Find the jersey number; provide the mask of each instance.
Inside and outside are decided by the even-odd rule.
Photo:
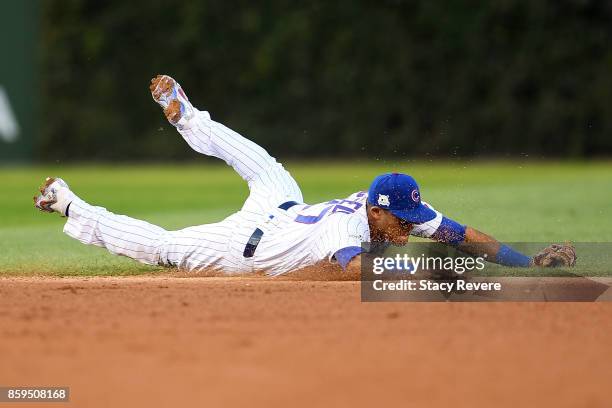
[[[335,212],[350,214],[354,213],[357,210],[362,207],[363,204],[355,201],[349,200],[331,200],[325,204],[329,204],[317,215],[298,215],[295,219],[296,222],[307,224],[313,224],[319,221],[328,213],[337,213]],[[307,206],[305,209],[309,208],[311,206]]]

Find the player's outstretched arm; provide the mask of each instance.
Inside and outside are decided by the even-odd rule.
[[[436,211],[437,217],[429,222],[414,225],[411,234],[417,236],[430,239],[456,247],[466,253],[476,256],[486,257],[488,261],[510,267],[523,267],[538,266],[543,267],[574,266],[577,258],[575,248],[570,244],[553,244],[543,249],[533,257],[528,256],[521,253],[491,236],[476,229],[459,223]],[[427,207],[433,208],[427,203]]]
[[[470,227],[466,227],[463,241],[457,244],[457,248],[464,252],[477,256],[485,256],[488,260],[502,265],[516,267],[528,267],[532,266],[549,267],[571,267],[575,265],[577,257],[574,247],[570,244],[554,244],[545,248],[533,257],[526,256],[507,245],[500,242],[491,236]]]
[[[488,261],[499,264],[512,267],[528,267],[533,265],[533,259],[500,242],[492,236],[465,225],[459,223],[439,213],[438,217],[430,223],[420,225],[416,225],[411,234],[414,235],[432,239],[445,244],[453,246],[466,253],[479,257],[485,257]],[[437,224],[433,223],[437,220]]]
[[[485,257],[490,262],[512,267],[528,267],[533,265],[533,259],[500,242],[492,236],[460,223],[445,216],[436,210],[431,205],[425,204],[436,212],[437,216],[432,220],[422,224],[414,224],[411,235],[427,238],[455,247],[464,252],[479,257]]]
[[[457,248],[462,251],[475,256],[486,257],[486,259],[492,262],[507,266],[516,267],[528,267],[533,265],[533,258],[527,256],[500,242],[493,237],[487,234],[470,227],[466,226],[463,240],[457,244]]]

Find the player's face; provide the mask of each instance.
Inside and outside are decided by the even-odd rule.
[[[390,242],[397,245],[403,245],[407,242],[414,224],[412,224],[395,216],[388,211],[378,207],[368,207],[368,220],[370,225],[371,235],[371,239],[374,241],[381,241]]]

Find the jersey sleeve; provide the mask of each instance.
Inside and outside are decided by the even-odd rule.
[[[334,259],[342,268],[342,269],[346,269],[347,266],[352,259],[356,256],[362,253],[363,251],[362,247],[352,246],[340,249],[336,251],[332,258],[332,263]]]
[[[411,235],[425,238],[429,238],[439,242],[455,245],[461,242],[465,239],[465,230],[466,226],[462,225],[451,219],[446,217],[427,203],[422,203],[437,213],[435,218],[425,223],[414,225]]]
[[[352,258],[360,253],[362,242],[369,241],[369,228],[366,221],[356,215],[350,216],[338,214],[330,216],[325,229],[322,235],[320,244],[323,248],[328,260],[333,263],[338,262],[344,269]]]

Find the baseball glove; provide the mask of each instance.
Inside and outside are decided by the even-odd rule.
[[[569,244],[553,244],[545,248],[533,257],[533,263],[535,266],[546,267],[574,267],[577,258],[574,246],[568,243]]]

